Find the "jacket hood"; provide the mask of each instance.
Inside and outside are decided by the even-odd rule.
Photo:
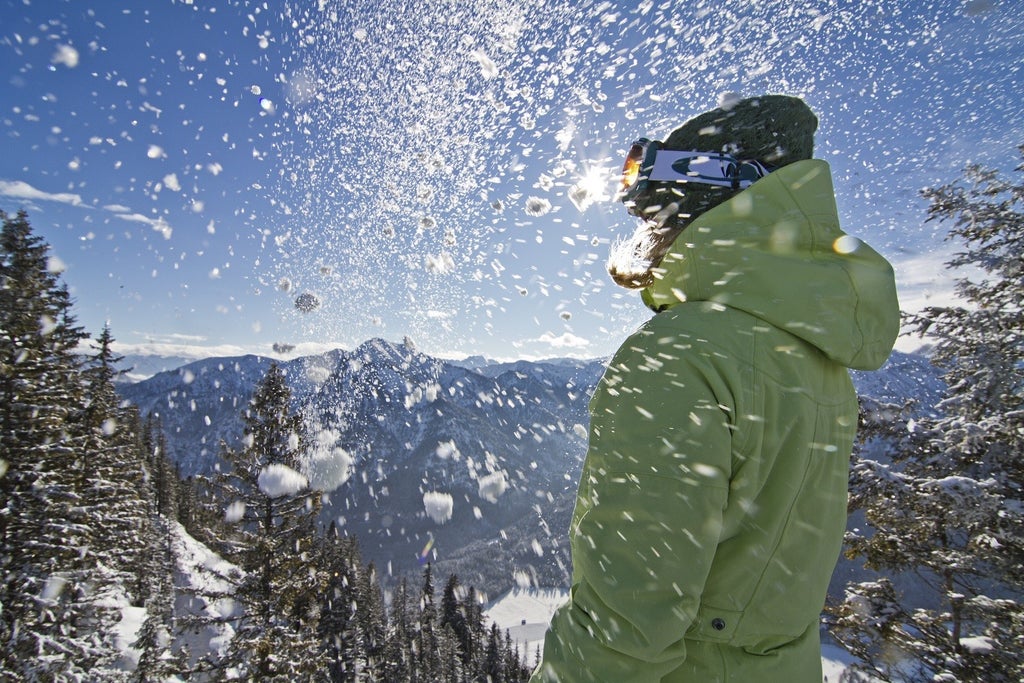
[[[821,160],[805,160],[785,166],[695,220],[680,234],[654,273],[656,281],[641,293],[646,304],[657,312],[683,301],[705,301],[740,309],[809,342],[833,360],[849,368],[872,370],[881,366],[889,356],[899,330],[899,310],[892,266],[866,243],[840,230],[829,165]]]

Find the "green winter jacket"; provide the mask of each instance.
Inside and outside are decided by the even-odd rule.
[[[626,341],[612,359],[591,401],[590,442],[570,531],[573,566],[572,599],[555,614],[533,682],[821,683],[819,618],[845,530],[849,457],[857,421],[857,399],[846,368],[876,369],[887,359],[898,331],[899,315],[892,268],[876,251],[840,231],[829,169],[825,162],[809,160],[785,166],[699,218],[680,235],[642,299],[659,313]]]

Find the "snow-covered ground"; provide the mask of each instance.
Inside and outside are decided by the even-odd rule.
[[[563,589],[541,588],[514,588],[485,607],[485,616],[493,623],[503,632],[507,629],[513,642],[531,665],[535,663],[537,647],[542,646],[546,630],[555,611],[568,597],[568,591]]]
[[[174,615],[180,620],[198,617],[210,623],[189,628],[182,635],[183,641],[194,659],[211,652],[221,654],[225,652],[234,632],[229,620],[238,613],[237,607],[230,596],[241,575],[241,570],[212,551],[208,547],[191,537],[179,523],[173,522],[171,542],[177,563],[175,582],[177,590]]]
[[[547,627],[555,611],[568,597],[568,592],[562,589],[538,588],[515,588],[487,605],[484,614],[503,631],[508,630],[511,638],[532,666],[535,662],[537,649],[541,647]],[[823,683],[836,683],[852,661],[848,653],[835,645],[823,645],[822,650]]]

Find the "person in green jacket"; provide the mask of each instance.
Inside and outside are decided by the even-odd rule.
[[[554,614],[532,682],[687,683],[821,683],[819,619],[845,531],[849,461],[859,409],[847,368],[878,369],[889,356],[900,326],[892,266],[867,244],[841,231],[828,164],[811,158],[817,118],[800,98],[771,95],[730,102],[685,123],[662,143],[641,139],[629,152],[621,195],[629,211],[642,219],[635,236],[616,247],[608,267],[617,283],[642,290],[642,301],[657,313],[622,344],[591,397],[589,445],[570,529],[573,572],[570,600]]]

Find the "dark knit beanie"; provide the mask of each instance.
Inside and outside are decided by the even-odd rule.
[[[800,98],[782,95],[766,95],[739,100],[732,104],[726,104],[689,120],[672,132],[664,142],[664,149],[683,151],[725,152],[741,160],[757,160],[772,168],[778,168],[794,162],[812,158],[815,132],[818,124],[817,117]],[[678,209],[666,225],[685,225],[701,214],[736,195],[740,190],[687,183],[683,185],[660,184],[647,196],[636,200],[638,210],[652,215],[673,203],[678,204]]]
[[[664,143],[665,149],[724,152],[742,160],[757,160],[771,167],[781,167],[799,160],[809,159],[813,156],[814,136],[818,123],[816,116],[800,98],[782,95],[766,95],[741,100],[730,106],[719,107],[689,120],[671,133]]]

